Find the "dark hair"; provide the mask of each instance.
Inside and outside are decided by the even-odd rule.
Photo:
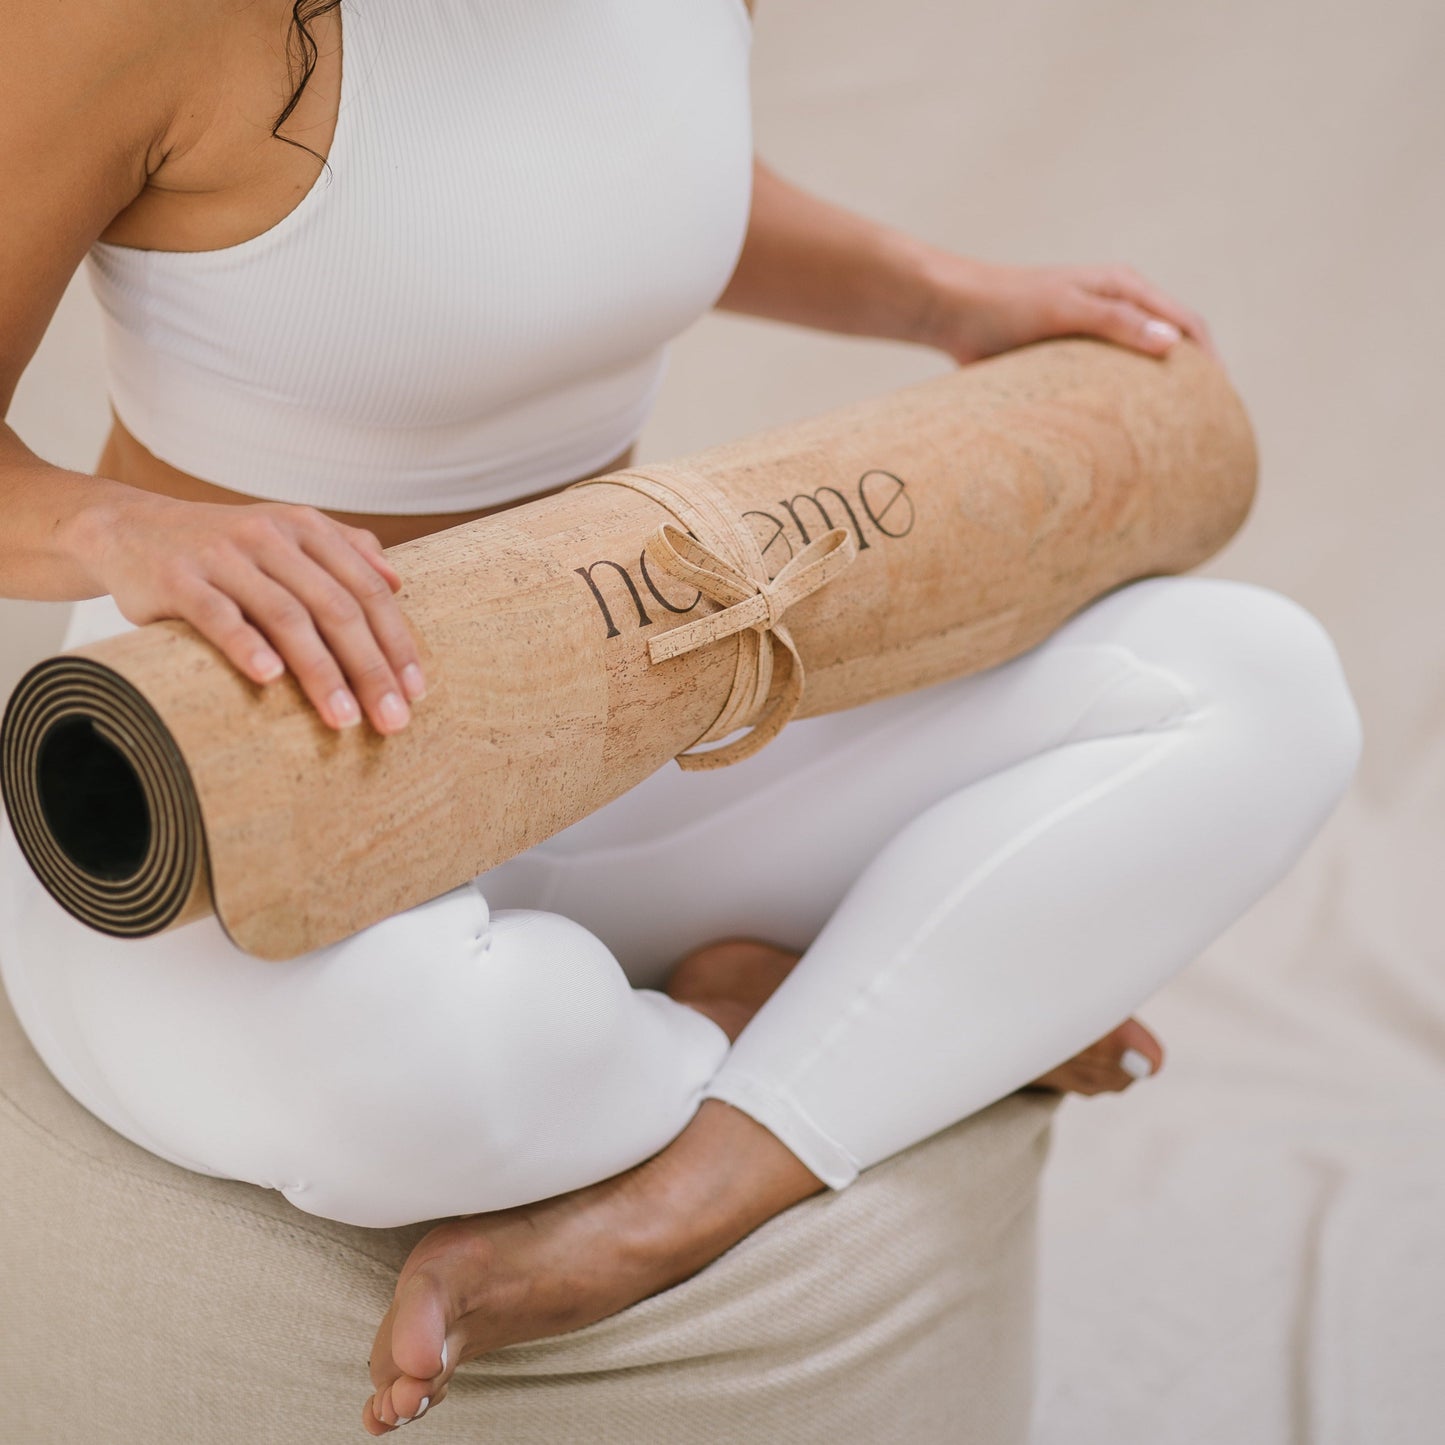
[[[270,133],[275,137],[309,152],[326,164],[326,158],[302,143],[278,135],[279,128],[293,112],[315,69],[318,52],[318,47],[309,27],[312,22],[328,12],[339,8],[342,0],[294,0],[291,23],[287,38],[288,74],[295,82],[293,91],[288,101],[273,123]],[[299,65],[299,79],[296,74]]]

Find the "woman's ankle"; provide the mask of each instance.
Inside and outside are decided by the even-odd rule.
[[[636,1171],[635,1184],[642,1192],[638,1222],[646,1248],[693,1273],[772,1217],[825,1187],[777,1137],[755,1120],[720,1099],[705,1099],[689,1125],[670,1145]]]

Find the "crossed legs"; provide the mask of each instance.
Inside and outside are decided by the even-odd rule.
[[[819,1187],[845,1187],[857,1172],[1056,1068],[1125,1018],[1285,873],[1332,809],[1356,765],[1360,726],[1329,637],[1301,607],[1258,586],[1194,578],[1158,578],[1121,589],[1091,606],[1026,655],[992,671],[826,717],[798,720],[756,757],[717,773],[663,770],[609,806],[465,887],[280,968],[239,954],[211,918],[150,940],[110,940],[83,928],[37,887],[5,836],[0,965],[24,1027],[62,1084],[122,1134],[184,1166],[282,1189],[299,1207],[353,1223],[381,1225],[458,1215],[419,1243],[376,1340],[367,1427],[377,1433],[441,1397],[458,1362],[502,1344],[581,1325],[687,1276],[774,1213]],[[720,1012],[695,990],[660,991],[674,963],[706,941],[742,935],[773,951]],[[100,601],[76,609],[104,632],[127,626]]]
[[[1333,808],[1356,766],[1360,725],[1329,639],[1311,616],[1279,595],[1244,584],[1189,578],[1139,582],[1096,603],[1027,655],[989,673],[792,727],[769,749],[731,771],[657,775],[624,799],[480,880],[492,905],[556,909],[601,939],[642,985],[699,938],[748,931],[802,954],[709,1073],[687,1127],[634,1168],[541,1202],[451,1221],[426,1236],[408,1263],[374,1347],[366,1427],[377,1434],[439,1401],[458,1362],[503,1344],[582,1325],[687,1276],[774,1213],[823,1186],[844,1187],[860,1170],[1024,1085],[1117,1024],[1284,875]]]

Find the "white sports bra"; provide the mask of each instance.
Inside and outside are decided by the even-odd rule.
[[[750,204],[749,17],[742,0],[343,0],[341,101],[327,170],[281,222],[242,244],[203,252],[154,251],[96,242],[86,262],[103,314],[111,401],[122,422],[155,456],[196,477],[257,497],[381,515],[469,510],[569,480],[606,463],[636,439],[662,379],[667,342],[713,305],[728,281],[741,248]]]

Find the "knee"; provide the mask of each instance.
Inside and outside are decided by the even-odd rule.
[[[1363,746],[1362,720],[1334,640],[1317,617],[1298,602],[1278,592],[1255,584],[1235,583],[1237,614],[1234,625],[1235,645],[1252,682],[1262,711],[1284,735],[1288,744],[1312,764],[1323,790],[1335,798],[1342,794],[1356,771]]]
[[[1362,722],[1333,639],[1318,618],[1300,603],[1270,588],[1242,581],[1206,578],[1167,579],[1171,617],[1166,624],[1180,652],[1179,670],[1196,685],[1207,712],[1213,705],[1221,722],[1242,743],[1262,752],[1269,767],[1281,773],[1308,779],[1317,797],[1334,806],[1356,772],[1362,748]]]
[[[376,1072],[368,1081],[369,1104],[400,1122],[461,1091],[483,1132],[491,1103],[507,1109],[518,1096],[561,1098],[586,1088],[626,1027],[634,992],[612,952],[593,933],[562,915],[533,909],[485,910],[479,924],[471,900],[464,907],[419,926],[415,911],[386,922],[396,937],[369,939],[372,969],[352,958],[349,977],[337,977],[336,985],[365,1010],[369,1040],[403,1066]],[[385,993],[384,1008],[374,1007]]]
[[[614,1056],[627,1045],[633,992],[613,955],[595,935],[563,916],[531,910],[503,910],[479,922],[471,900],[444,898],[374,926],[342,945],[325,973],[314,977],[309,1009],[292,1015],[290,1036],[277,1042],[290,1064],[273,1075],[270,1137],[258,1142],[266,1169],[242,1175],[278,1188],[302,1209],[353,1224],[377,1225],[496,1207],[568,1188],[567,1157],[548,1163],[548,1148],[565,1156],[586,1148],[567,1122],[585,1117]],[[282,1108],[281,1079],[291,1079],[289,1105]]]
[[[303,1209],[357,1225],[385,1225],[497,1209],[561,1194],[624,1170],[652,1154],[684,1127],[727,1042],[715,1025],[661,995],[634,990],[608,947],[584,927],[556,913],[501,909],[479,930],[463,919],[451,947],[419,964],[415,936],[407,952],[389,951],[383,1031],[348,1043],[345,1067],[329,1071],[324,1100],[297,1133],[286,1197]],[[355,977],[341,991],[382,997]]]

